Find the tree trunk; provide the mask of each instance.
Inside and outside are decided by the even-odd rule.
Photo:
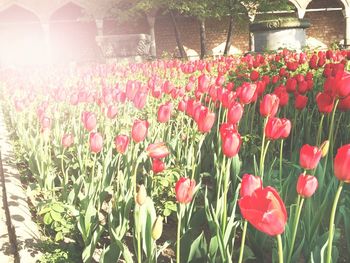
[[[200,21],[200,50],[201,48],[200,58],[202,59],[207,55],[206,46],[206,34],[205,21],[206,20],[202,19]]]
[[[176,41],[180,54],[181,58],[188,60],[187,54],[182,43],[182,41],[180,33],[178,29],[176,20],[172,10],[169,10],[172,19],[173,27],[174,25],[174,30]]]
[[[157,10],[151,10],[150,12],[146,13],[146,16],[149,27],[151,40],[150,50],[150,54],[153,59],[156,58],[156,47],[155,30],[155,17]]]
[[[227,55],[229,52],[231,45],[232,41],[232,37],[233,29],[234,19],[232,15],[230,15],[229,22],[229,27],[228,29],[226,42],[224,51],[223,55],[227,56]]]

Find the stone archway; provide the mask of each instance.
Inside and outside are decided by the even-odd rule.
[[[97,30],[96,27],[95,21],[90,18],[85,8],[72,1],[67,1],[66,3],[54,11],[49,19],[50,29],[51,53],[52,61],[55,63],[61,63],[86,61],[90,61],[96,59],[96,52],[97,48],[95,40]]]
[[[14,4],[9,6],[4,6],[0,12],[0,64],[3,66],[21,66],[45,63],[47,58],[43,55],[42,51],[44,47],[44,37],[39,18],[34,12],[18,5]]]

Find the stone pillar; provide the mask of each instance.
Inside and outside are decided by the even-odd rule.
[[[150,50],[150,54],[152,58],[156,58],[157,54],[156,53],[156,48],[155,31],[155,18],[157,10],[152,10],[146,14],[147,20],[150,30],[151,41]]]
[[[44,35],[44,44],[45,50],[46,62],[47,64],[51,64],[52,62],[52,56],[50,32],[50,25],[49,21],[44,21],[40,23],[43,29]]]
[[[344,19],[345,17],[345,29],[344,40],[344,44],[345,48],[349,48],[350,46],[350,8],[348,7],[346,7],[343,11]]]

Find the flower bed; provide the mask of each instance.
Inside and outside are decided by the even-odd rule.
[[[127,262],[155,262],[163,255],[165,249],[172,249],[177,262],[236,262],[256,258],[257,262],[277,260],[289,262],[314,261],[336,262],[340,256],[346,259],[348,253],[338,249],[337,243],[341,240],[350,248],[349,191],[345,183],[349,182],[349,145],[350,73],[346,72],[350,52],[340,50],[306,54],[284,50],[274,54],[221,58],[214,60],[183,62],[177,60],[123,65],[102,65],[80,68],[74,72],[63,69],[19,72],[10,71],[3,74],[2,107],[18,137],[21,154],[27,162],[33,176],[30,188],[38,214],[58,242],[71,237],[81,248],[83,261],[117,262],[121,258]],[[163,225],[167,232],[162,239]]]

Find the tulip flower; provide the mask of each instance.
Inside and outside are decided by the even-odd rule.
[[[141,206],[146,202],[147,196],[147,192],[145,187],[142,183],[142,185],[140,185],[139,189],[136,195],[135,200],[138,205]]]
[[[260,177],[249,174],[244,174],[242,178],[240,192],[240,196],[241,198],[245,196],[252,196],[255,191],[255,190],[263,188],[262,187],[262,181]]]
[[[234,125],[238,123],[241,119],[243,115],[244,110],[242,104],[235,102],[229,109],[227,115],[228,122]]]
[[[152,158],[160,159],[165,157],[169,155],[170,153],[168,148],[164,142],[157,142],[159,143],[150,144],[147,148],[146,150],[148,155]]]
[[[304,173],[299,175],[298,181],[297,183],[296,190],[298,194],[298,198],[296,206],[296,211],[294,215],[294,217],[292,229],[292,236],[290,248],[288,255],[287,262],[288,263],[290,262],[292,257],[294,246],[297,231],[301,212],[304,203],[304,199],[312,196],[316,190],[318,186],[318,183],[317,178],[311,175],[306,175],[305,171]]]
[[[204,109],[200,109],[199,113],[198,120],[196,120],[198,126],[198,130],[203,133],[209,132],[211,129],[215,121],[215,113],[210,111],[208,108],[204,107]]]
[[[156,174],[162,172],[165,168],[165,164],[162,160],[158,159],[153,159],[152,162],[152,170],[154,174]]]
[[[265,133],[266,137],[270,140],[277,140],[279,139],[288,137],[289,134],[291,129],[291,124],[289,120],[287,119],[273,118],[269,118],[265,127]]]
[[[296,94],[295,99],[295,108],[299,110],[301,110],[305,108],[307,104],[308,100],[308,97],[303,95]]]
[[[266,117],[274,117],[276,114],[278,110],[279,104],[279,99],[276,95],[272,94],[266,94],[261,101],[260,106],[260,112],[261,116]]]
[[[71,134],[64,134],[61,140],[61,143],[64,148],[69,148],[74,142],[74,136]]]
[[[239,152],[241,144],[241,138],[240,134],[236,131],[234,125],[227,123],[223,123],[220,127],[220,132],[222,143],[222,151],[225,156],[230,157],[228,158],[233,157]]]
[[[152,227],[152,238],[153,240],[157,240],[161,237],[163,230],[163,218],[162,216],[158,216],[154,223]]]
[[[86,130],[90,132],[91,131],[96,128],[97,123],[97,119],[95,114],[91,112],[84,111],[82,114],[82,121],[84,126]]]
[[[158,122],[164,123],[170,120],[172,112],[172,110],[173,106],[171,102],[167,102],[166,104],[160,105],[160,106],[158,110],[157,118]]]
[[[339,70],[333,80],[333,87],[332,87],[334,95],[339,98],[344,98],[350,95],[350,72],[344,71]]]
[[[134,97],[133,100],[133,104],[135,107],[136,108],[140,110],[143,109],[146,104],[147,100],[147,93],[141,92],[137,92]]]
[[[268,187],[264,188],[259,188],[255,190],[253,195],[249,196],[250,195],[243,196],[238,202],[243,217],[256,228],[261,231],[271,236],[279,235],[284,232],[285,227],[287,220],[287,214],[285,206],[281,198],[276,190],[272,187]]]
[[[334,162],[334,173],[337,178],[341,181],[343,181],[346,183],[350,183],[350,143],[339,148],[335,157]]]
[[[124,154],[127,149],[129,142],[129,137],[126,135],[117,135],[114,141],[117,152],[121,154]]]
[[[149,124],[146,120],[138,120],[138,119],[134,121],[132,128],[132,138],[136,144],[137,143],[142,141],[146,138],[148,130]]]
[[[333,203],[330,219],[329,228],[329,232],[327,252],[326,263],[330,263],[332,259],[332,246],[334,234],[334,223],[336,212],[337,206],[340,196],[344,183],[350,183],[350,177],[349,173],[350,169],[350,144],[346,144],[339,148],[335,157],[334,162],[334,174],[340,181]]]
[[[311,197],[314,193],[316,190],[318,186],[318,181],[316,177],[311,175],[307,175],[301,174],[298,179],[296,190],[299,195],[305,198]]]
[[[311,170],[315,168],[318,164],[321,158],[322,154],[322,153],[321,149],[316,146],[313,146],[306,144],[302,146],[302,147],[300,150],[300,154],[299,163],[301,167],[307,170]]]
[[[183,216],[184,210],[184,205],[190,203],[192,200],[196,184],[194,180],[188,179],[190,178],[181,177],[177,182],[175,186],[175,190],[176,198],[178,202],[180,205],[178,212],[178,221],[177,232],[176,253],[176,262],[180,262],[180,250],[181,244],[180,246],[181,236],[181,220]]]
[[[256,84],[247,83],[243,83],[242,86],[237,89],[237,94],[239,99],[242,104],[249,104],[252,100],[254,96],[256,89]]]
[[[97,132],[94,132],[90,133],[90,151],[94,153],[98,153],[102,150],[103,144],[103,139],[101,134]]]
[[[316,97],[316,101],[319,111],[319,112],[324,113],[328,113],[332,112],[334,105],[334,98],[328,94],[327,93],[323,93],[319,92]]]
[[[196,185],[195,181],[184,177],[181,177],[177,182],[175,186],[175,188],[176,198],[179,203],[186,204],[192,201],[193,196],[195,187]]]
[[[110,105],[107,110],[107,117],[110,119],[114,119],[116,116],[118,112],[118,110],[117,106],[114,105]]]

